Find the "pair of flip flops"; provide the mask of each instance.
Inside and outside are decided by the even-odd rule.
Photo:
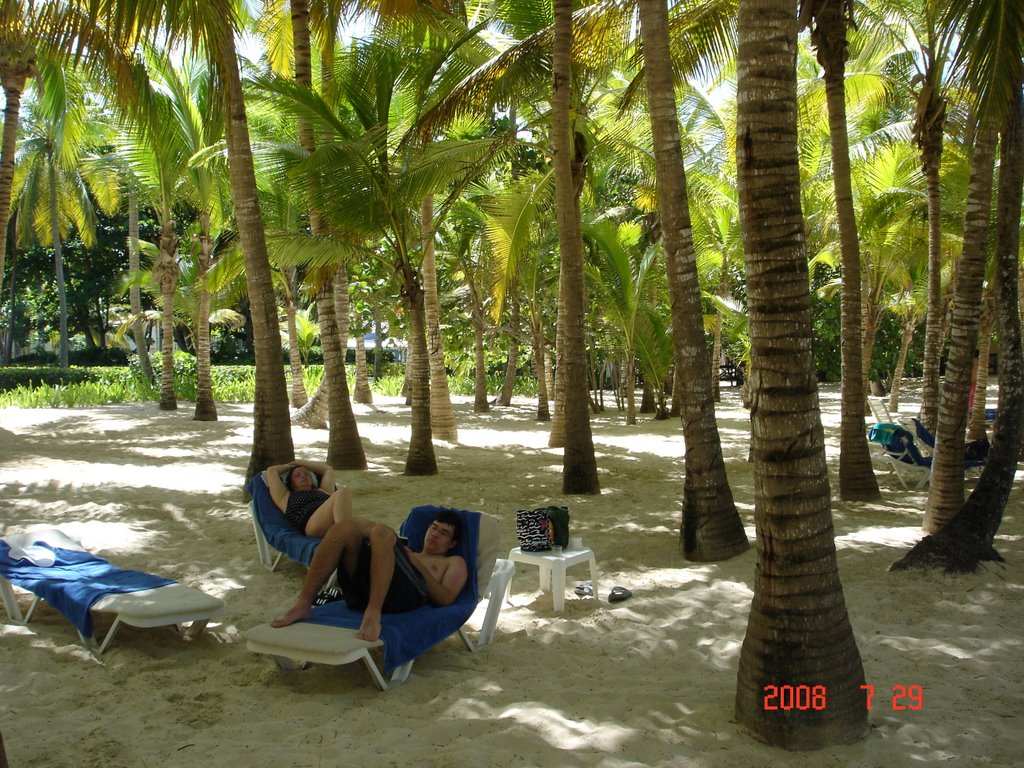
[[[616,586],[610,591],[608,599],[611,603],[624,601],[632,596],[632,592],[620,586]],[[582,597],[593,596],[593,587],[591,581],[586,581],[577,585],[574,590],[575,594]]]

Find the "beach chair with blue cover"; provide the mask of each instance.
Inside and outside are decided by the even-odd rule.
[[[17,623],[27,624],[42,599],[53,606],[75,626],[83,643],[97,654],[103,654],[122,624],[145,628],[171,625],[187,636],[198,635],[212,618],[222,616],[226,611],[225,601],[171,580],[140,571],[122,569],[85,550],[79,542],[56,527],[8,535],[0,539],[0,593],[8,618]],[[114,619],[101,642],[94,635],[93,612],[113,615]],[[13,587],[25,589],[35,596],[23,616]]]
[[[921,490],[929,483],[933,457],[922,455],[910,431],[901,425],[890,423],[877,423],[869,430],[869,440],[881,446],[882,453],[879,459],[896,474],[897,478],[906,490]],[[982,467],[985,462],[981,460],[964,460],[964,471]]]
[[[274,502],[262,473],[257,473],[250,480],[247,487],[250,498],[249,506],[254,529],[259,560],[263,566],[272,571],[276,569],[284,555],[301,564],[308,566],[322,539],[308,536],[296,528],[285,516]]]
[[[314,607],[312,619],[277,629],[265,623],[246,632],[247,647],[254,652],[271,655],[282,669],[293,669],[296,662],[342,665],[362,660],[380,690],[388,689],[387,675],[393,685],[407,679],[415,659],[456,632],[471,652],[488,645],[493,638],[502,600],[515,567],[510,561],[499,558],[499,524],[494,516],[456,509],[462,521],[463,531],[455,552],[466,560],[469,576],[461,594],[452,605],[444,606],[425,606],[408,612],[383,614],[380,640],[370,643],[356,637],[363,613],[350,609],[342,599]],[[413,508],[400,528],[400,535],[408,537],[410,549],[421,550],[426,531],[442,507],[427,505]],[[485,596],[488,604],[475,645],[467,634],[466,624]],[[383,652],[383,675],[374,660],[373,651]]]

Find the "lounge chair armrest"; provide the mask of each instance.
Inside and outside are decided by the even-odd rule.
[[[485,646],[491,642],[493,638],[502,603],[512,577],[515,571],[515,566],[511,561],[503,558],[498,558],[495,562],[494,569],[484,594],[488,599],[488,603],[477,644],[478,649]]]

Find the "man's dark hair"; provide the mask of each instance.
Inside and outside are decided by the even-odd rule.
[[[433,521],[449,525],[453,528],[453,542],[460,541],[462,533],[462,519],[456,511],[449,509],[439,510]]]

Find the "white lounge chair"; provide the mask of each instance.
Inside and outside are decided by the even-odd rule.
[[[499,526],[496,518],[484,514],[459,511],[465,521],[467,515],[477,517],[479,534],[473,547],[466,541],[460,541],[460,553],[475,570],[460,597],[453,606],[437,607],[429,606],[402,614],[385,614],[382,618],[382,640],[371,643],[358,639],[355,632],[362,614],[348,609],[342,601],[314,608],[313,622],[300,622],[279,629],[264,623],[245,632],[248,650],[273,656],[281,669],[291,669],[311,662],[332,665],[343,665],[362,660],[380,690],[388,690],[385,674],[389,674],[391,684],[403,682],[409,676],[415,657],[456,631],[470,652],[488,645],[493,638],[502,600],[514,570],[512,562],[497,557],[499,550]],[[416,507],[402,526],[402,533],[410,538],[410,544],[415,550],[421,542],[423,534],[439,507]],[[480,598],[487,596],[487,607],[476,643],[472,642],[466,631],[465,622],[475,610]],[[376,649],[384,649],[384,675],[379,669],[372,653]]]
[[[9,534],[0,540],[0,594],[8,617],[14,622],[27,624],[41,600],[46,599],[74,624],[83,643],[97,654],[104,653],[122,623],[144,628],[173,625],[186,636],[195,636],[202,632],[210,619],[225,615],[226,602],[184,585],[146,573],[121,569],[86,551],[78,541],[55,527],[18,534]],[[92,630],[91,612],[112,614],[115,619],[101,642],[97,642]],[[13,586],[24,588],[35,595],[27,611],[23,616]]]

